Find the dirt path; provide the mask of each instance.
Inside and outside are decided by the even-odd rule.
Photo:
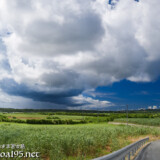
[[[133,126],[137,126],[150,127],[155,127],[153,126],[147,126],[139,124],[128,123],[128,125]],[[107,122],[110,124],[114,124],[118,125],[122,124],[127,125],[127,123],[121,122]]]
[[[143,125],[138,124],[128,123],[128,125],[132,126],[145,127],[156,128],[160,128],[159,126],[155,126]],[[121,122],[108,122],[108,124],[121,125],[121,124],[126,125],[127,125],[127,123]]]

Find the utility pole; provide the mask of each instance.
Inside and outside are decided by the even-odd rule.
[[[99,117],[98,106],[97,107],[97,120],[99,123]]]
[[[126,105],[126,113],[127,123],[127,127],[128,125],[128,105]]]

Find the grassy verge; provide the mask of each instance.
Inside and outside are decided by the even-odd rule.
[[[118,126],[106,124],[94,124],[72,125],[37,125],[15,124],[11,123],[6,124],[2,123],[0,126],[0,144],[25,144],[25,151],[36,152],[41,152],[41,159],[50,160],[81,160],[85,160],[101,156],[114,151],[123,147],[131,143],[135,140],[140,137],[144,137],[148,135],[155,137],[160,135],[159,129],[153,129],[144,127],[137,127],[120,125]]]
[[[160,118],[129,118],[128,121],[130,123],[139,124],[143,125],[156,126],[160,126]],[[113,120],[116,122],[126,122],[126,118],[120,118],[118,119]]]

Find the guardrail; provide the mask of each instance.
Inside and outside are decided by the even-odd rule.
[[[130,160],[130,157],[133,156],[134,156],[134,155],[138,149],[142,146],[148,141],[149,141],[149,137],[148,137],[146,138],[145,138],[136,142],[125,147],[119,150],[105,156],[100,157],[98,158],[92,159],[95,160],[125,160],[127,156],[128,159],[126,160]]]

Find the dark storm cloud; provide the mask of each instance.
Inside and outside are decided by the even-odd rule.
[[[39,20],[35,21],[27,26],[26,30],[25,39],[26,42],[21,45],[19,49],[23,51],[27,52],[31,54],[35,53],[44,55],[44,53],[47,49],[47,55],[52,55],[61,53],[62,54],[70,54],[74,52],[80,51],[93,50],[94,48],[94,44],[99,41],[101,40],[103,33],[104,35],[104,30],[101,24],[101,20],[99,16],[97,14],[88,12],[87,13],[80,15],[82,16],[74,15],[68,15],[66,18],[65,16],[66,20],[63,24],[58,24],[57,22],[51,21],[45,21]],[[21,33],[19,34],[23,34],[25,33]]]
[[[59,93],[47,93],[39,91],[35,91],[31,89],[25,85],[23,84],[19,84],[14,81],[11,79],[4,79],[0,81],[0,85],[2,90],[7,93],[7,94],[16,96],[20,96],[33,99],[35,101],[48,102],[58,104],[65,104],[67,106],[80,106],[85,104],[87,103],[78,103],[74,100],[71,97],[79,95],[82,91],[83,90],[74,89],[63,92],[58,94]]]
[[[60,73],[60,71],[57,73],[48,73],[50,74],[44,73],[41,77],[42,81],[44,81],[46,85],[52,87],[52,86],[56,86],[58,88],[63,87],[72,88],[73,85],[74,87],[77,80],[79,83],[79,75],[76,73],[71,71],[67,71],[67,70],[65,71],[61,71]],[[79,85],[81,84],[77,84],[77,88],[78,86]],[[72,76],[72,80],[71,78]]]

